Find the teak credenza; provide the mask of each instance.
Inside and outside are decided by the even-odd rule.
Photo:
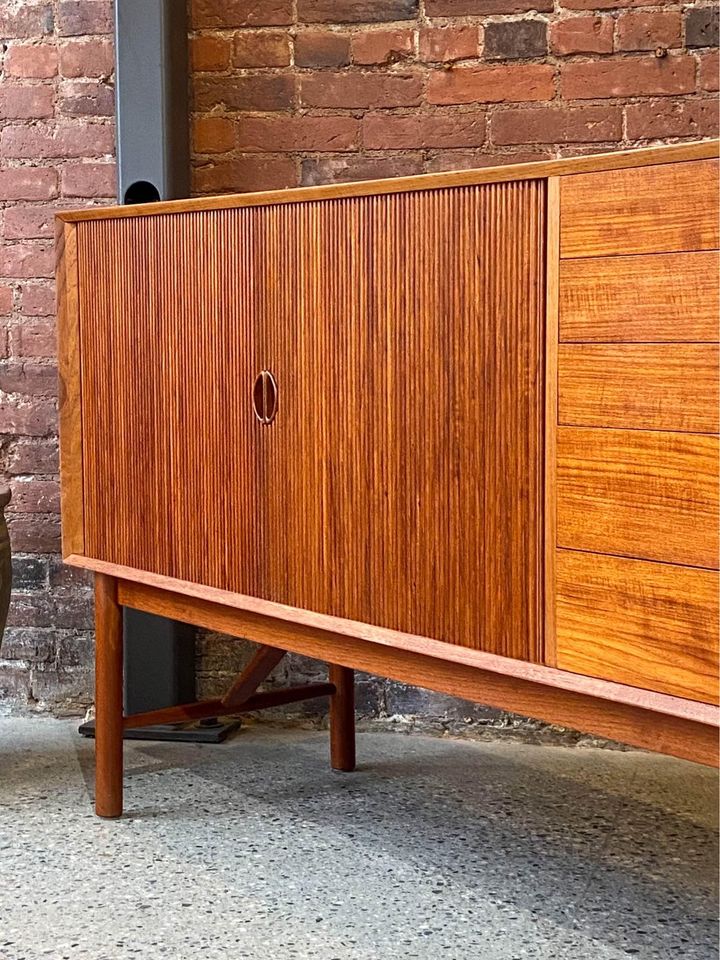
[[[341,770],[354,766],[353,669],[361,669],[699,762],[718,761],[718,143],[705,143],[384,181],[63,213],[58,222],[63,548],[66,562],[95,571],[97,639],[97,812],[116,817],[122,810],[122,729],[127,726],[250,710],[314,696],[330,696],[332,763]],[[258,653],[224,698],[123,718],[121,604],[256,641]],[[332,663],[328,683],[262,693],[256,689],[287,650]]]

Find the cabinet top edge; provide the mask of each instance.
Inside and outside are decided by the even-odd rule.
[[[591,173],[692,160],[713,159],[720,155],[720,139],[656,146],[577,157],[401,177],[256,192],[212,196],[130,205],[116,205],[64,211],[55,215],[58,221],[67,223],[249,207],[392,194],[444,188],[551,178],[581,173]]]

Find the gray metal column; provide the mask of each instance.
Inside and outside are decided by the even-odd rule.
[[[183,198],[189,195],[190,175],[188,100],[188,33],[186,0],[115,0],[116,35],[116,117],[119,202],[130,203]]]

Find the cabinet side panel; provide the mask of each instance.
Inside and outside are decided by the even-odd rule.
[[[57,265],[58,378],[59,382],[60,467],[61,487],[62,549],[64,557],[74,554],[83,554],[85,550],[83,492],[83,450],[80,357],[80,324],[78,290],[78,272],[76,227],[58,222],[56,231]]]

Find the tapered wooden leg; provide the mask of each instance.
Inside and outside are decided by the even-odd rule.
[[[333,769],[348,772],[355,770],[356,759],[355,748],[354,671],[349,668],[330,664],[329,669],[329,679],[336,689],[336,693],[330,697],[330,721],[331,765]]]
[[[95,724],[96,776],[95,780],[96,812],[99,816],[112,818],[121,816],[123,805],[123,641],[121,609],[117,601],[117,580],[110,576],[95,574],[96,686],[95,694],[96,716]]]

